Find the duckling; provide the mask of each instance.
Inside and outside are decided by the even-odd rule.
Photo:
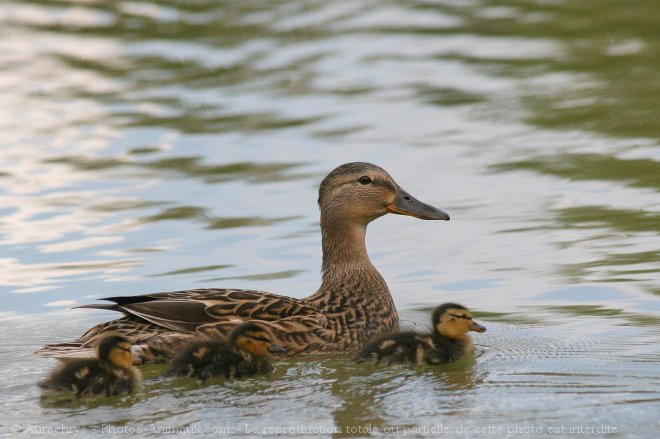
[[[48,378],[37,385],[48,392],[63,392],[74,393],[76,397],[104,394],[108,396],[131,394],[141,381],[141,375],[139,371],[133,364],[130,341],[122,336],[116,335],[108,335],[98,341],[97,350],[97,358],[82,359],[64,363],[52,372]]]
[[[238,378],[246,376],[269,373],[273,368],[269,357],[273,354],[282,354],[286,352],[283,348],[273,343],[273,335],[263,326],[254,322],[247,322],[234,329],[230,334],[229,339],[223,342],[206,340],[193,343],[174,359],[170,368],[163,376],[169,377],[194,376],[204,383],[210,377],[215,376],[234,377]]]
[[[474,350],[468,331],[483,332],[487,331],[485,327],[473,321],[470,311],[464,306],[454,303],[446,303],[437,307],[432,314],[433,332],[429,334],[422,334],[411,331],[394,333],[378,337],[369,342],[355,358],[355,361],[359,362],[372,359],[377,363],[383,361],[388,364],[397,363],[407,363],[435,365],[452,362],[459,359],[465,354]]]

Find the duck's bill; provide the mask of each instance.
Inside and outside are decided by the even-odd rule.
[[[286,353],[286,349],[280,346],[275,344],[271,344],[270,349],[269,347],[269,352],[273,354],[281,355]]]
[[[417,218],[427,220],[449,220],[450,216],[445,212],[441,210],[418,200],[404,190],[399,188],[398,194],[395,200],[390,204],[387,207],[388,212],[396,214],[411,216]]]
[[[473,322],[470,328],[471,331],[482,333],[486,331],[486,328],[483,326],[475,322]]]

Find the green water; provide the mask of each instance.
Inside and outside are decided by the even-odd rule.
[[[283,437],[602,437],[655,438],[660,428],[660,123],[660,3],[653,1],[273,1],[20,1],[0,3],[0,353],[0,433],[8,435],[127,436],[188,435]],[[100,297],[213,286],[258,289],[303,298],[319,286],[320,244],[316,191],[322,177],[340,163],[359,160],[381,164],[409,193],[452,214],[451,222],[439,223],[389,216],[372,223],[367,239],[370,256],[387,281],[406,326],[426,327],[432,307],[449,299],[469,306],[489,332],[474,335],[477,353],[457,363],[438,368],[382,367],[354,365],[347,356],[280,361],[271,376],[199,386],[195,381],[149,381],[132,397],[68,402],[41,400],[36,384],[56,362],[31,355],[42,344],[74,339],[90,326],[117,316],[111,312],[69,309]],[[162,368],[151,366],[144,375],[154,378]]]

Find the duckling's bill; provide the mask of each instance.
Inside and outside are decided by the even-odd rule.
[[[486,327],[483,326],[475,322],[472,322],[472,324],[470,327],[470,331],[478,332],[481,333],[486,332]]]
[[[447,213],[435,207],[422,202],[412,196],[402,188],[398,187],[397,195],[394,201],[387,206],[387,210],[391,213],[405,215],[426,220],[443,220],[447,221],[451,218]]]

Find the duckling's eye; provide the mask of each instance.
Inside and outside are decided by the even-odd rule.
[[[451,316],[459,319],[468,320],[472,320],[472,317],[464,315],[448,314]]]
[[[359,182],[364,185],[370,184],[372,181],[370,177],[365,175],[359,178]]]

